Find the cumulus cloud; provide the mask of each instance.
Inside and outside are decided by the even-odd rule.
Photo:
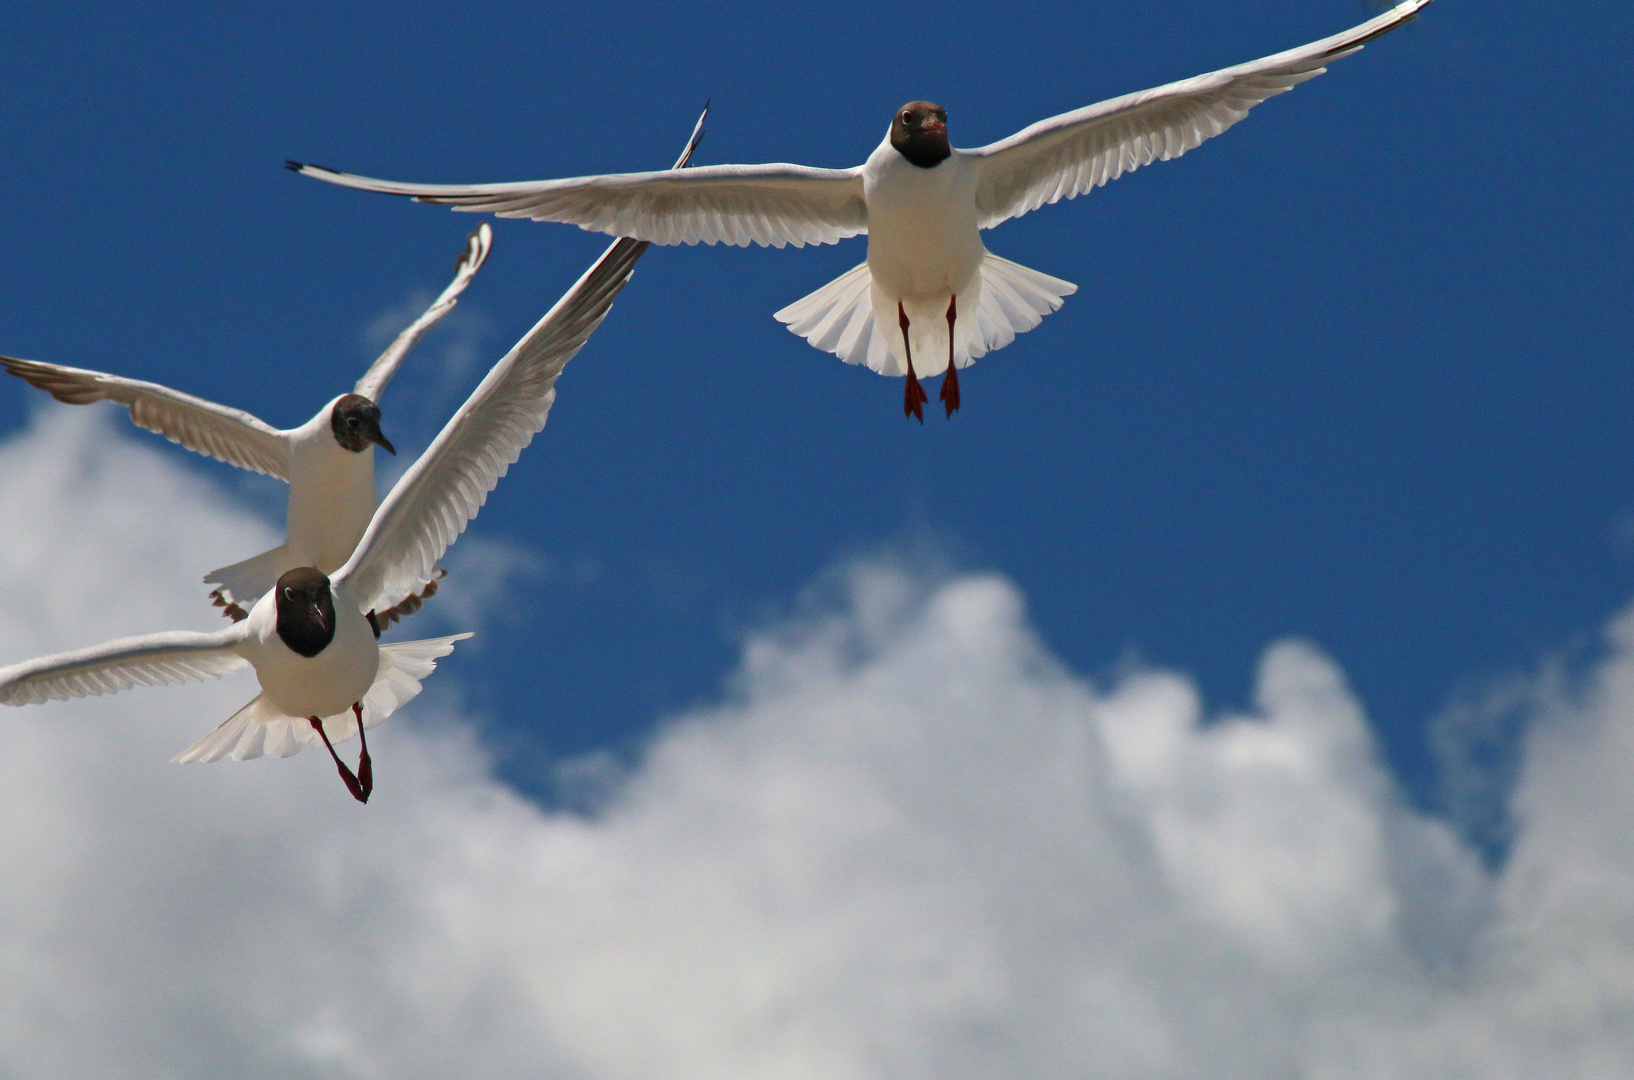
[[[354,805],[321,757],[178,768],[166,759],[254,692],[244,679],[5,712],[0,788],[0,1073],[14,1077],[413,1077],[538,1075],[593,1078],[1152,1077],[1611,1077],[1634,1070],[1634,615],[1613,626],[1605,661],[1580,690],[1537,695],[1513,800],[1512,857],[1492,874],[1445,823],[1411,810],[1380,763],[1363,714],[1336,665],[1307,643],[1276,643],[1263,656],[1252,714],[1210,717],[1183,675],[1139,670],[1101,688],[1065,669],[1030,630],[1022,596],[997,575],[924,579],[877,561],[840,569],[802,616],[752,637],[720,702],[664,723],[635,763],[598,769],[588,811],[548,813],[496,782],[468,724],[430,693],[380,731],[381,786],[367,809]],[[200,571],[270,542],[253,518],[165,454],[83,414],[56,411],[0,448],[0,500],[9,520],[0,561],[0,658],[13,659],[123,633],[213,623],[196,582]],[[430,684],[458,685],[452,661]]]

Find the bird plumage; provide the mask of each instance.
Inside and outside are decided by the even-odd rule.
[[[662,244],[824,244],[867,233],[868,262],[776,314],[815,345],[885,374],[906,374],[906,346],[923,362],[948,356],[950,341],[945,309],[953,298],[974,324],[954,329],[950,373],[1030,328],[1076,287],[1009,262],[990,265],[978,232],[1061,199],[1070,199],[1153,161],[1175,158],[1240,121],[1253,106],[1323,72],[1328,64],[1416,16],[1431,0],[1406,0],[1372,20],[1308,45],[1048,118],[996,142],[972,149],[940,151],[934,138],[903,141],[900,120],[864,165],[842,171],[787,164],[706,166],[684,174],[634,173],[494,184],[431,185],[385,181],[291,161],[290,168],[330,183],[502,216],[559,222]],[[904,344],[898,320],[911,326]]]
[[[623,238],[614,243],[494,367],[375,509],[359,542],[333,575],[315,567],[287,570],[238,623],[216,633],[170,632],[127,639],[0,668],[0,704],[19,705],[113,692],[131,687],[214,678],[251,663],[263,690],[257,698],[177,758],[186,761],[290,754],[317,741],[335,741],[374,725],[419,692],[419,682],[465,635],[379,645],[370,615],[426,579],[508,469],[545,423],[555,398],[555,379],[604,319],[648,244]],[[298,608],[319,585],[328,605],[301,629]],[[701,119],[676,167],[685,165],[701,134]]]
[[[455,277],[438,298],[372,363],[352,394],[332,398],[303,425],[279,430],[247,412],[215,403],[156,384],[105,373],[0,356],[0,367],[67,404],[85,404],[105,399],[127,406],[133,422],[187,448],[232,465],[277,477],[289,483],[285,542],[275,548],[205,575],[205,582],[216,586],[215,597],[230,612],[243,610],[264,594],[285,570],[308,565],[329,573],[343,564],[368,526],[377,496],[371,442],[390,443],[369,436],[343,446],[344,433],[336,429],[337,409],[359,398],[375,404],[408,353],[430,327],[450,311],[491,250],[491,229],[484,224],[471,233],[455,268]],[[369,435],[379,436],[377,407]]]

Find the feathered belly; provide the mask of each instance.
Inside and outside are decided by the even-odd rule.
[[[945,307],[948,297],[967,291],[976,285],[985,249],[974,228],[966,236],[939,224],[914,222],[870,230],[867,259],[875,285],[893,300],[929,302],[939,299]]]
[[[949,230],[913,228],[870,232],[868,264],[872,276],[871,299],[876,325],[894,359],[894,373],[906,373],[907,362],[900,317],[907,315],[912,356],[921,374],[941,369],[949,362],[949,330],[947,315],[951,300],[959,312],[972,317],[980,304],[982,262],[986,252],[973,228],[968,238],[950,234]],[[954,350],[956,362],[968,363],[969,343]],[[956,333],[955,341],[970,336]]]
[[[376,505],[372,462],[346,462],[347,467],[332,468],[304,478],[298,489],[292,484],[288,511],[286,548],[291,566],[313,566],[327,574],[332,574],[346,562],[371,521]]]
[[[976,284],[985,249],[980,238],[974,198],[975,173],[963,157],[956,155],[931,170],[911,165],[893,150],[876,152],[868,167],[876,172],[866,186],[869,222],[867,259],[875,286],[893,300],[929,302],[939,298],[945,310],[947,298]]]
[[[379,649],[366,623],[359,617],[363,633],[341,632],[318,656],[307,658],[270,644],[256,664],[258,679],[267,698],[283,712],[293,717],[328,716],[348,711],[354,702],[361,701],[375,681],[380,665]]]

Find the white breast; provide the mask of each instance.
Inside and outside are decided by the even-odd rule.
[[[974,162],[957,151],[933,169],[919,168],[908,161],[886,141],[871,155],[864,169],[864,193],[868,211],[868,263],[876,286],[893,300],[930,302],[939,298],[944,309],[949,295],[965,291],[976,279],[985,250],[980,238],[975,199],[977,173]]]
[[[377,502],[374,472],[374,447],[355,453],[340,446],[332,436],[326,409],[320,418],[302,428],[293,442],[288,508],[286,549],[288,566],[312,566],[330,575],[346,562],[371,521]]]
[[[380,650],[365,616],[338,596],[336,606],[337,625],[334,640],[315,657],[303,657],[289,649],[276,634],[276,618],[269,599],[264,599],[251,616],[258,624],[243,652],[255,667],[262,690],[277,708],[292,717],[329,716],[345,712],[364,697],[373,684],[380,666]]]

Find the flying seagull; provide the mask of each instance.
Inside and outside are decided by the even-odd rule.
[[[290,486],[284,544],[247,560],[210,572],[203,580],[218,587],[210,595],[235,621],[289,569],[308,565],[330,574],[346,562],[370,522],[376,502],[373,445],[396,454],[380,427],[380,397],[405,357],[432,326],[450,312],[491,251],[491,230],[485,223],[469,235],[449,286],[373,363],[351,391],[327,402],[306,424],[280,431],[250,414],[153,383],[98,372],[0,356],[0,367],[69,405],[108,400],[127,406],[134,422],[192,450],[236,466],[284,479]],[[413,591],[402,606],[406,614],[437,589],[434,577]]]
[[[1107,101],[1040,121],[1005,139],[969,151],[950,147],[943,107],[930,102],[912,101],[894,114],[885,140],[859,168],[836,170],[785,164],[706,166],[682,174],[640,173],[479,185],[423,185],[378,180],[293,161],[289,168],[332,183],[509,217],[577,224],[582,228],[664,244],[820,245],[867,233],[867,261],[775,314],[812,345],[885,375],[906,375],[904,413],[920,417],[927,398],[916,376],[914,357],[948,357],[940,395],[949,417],[960,405],[957,370],[1037,325],[1077,287],[988,253],[979,232],[1063,198],[1073,198],[1152,161],[1175,158],[1241,120],[1253,106],[1323,72],[1326,65],[1413,18],[1431,0],[1408,0],[1346,32],[1270,57]]]
[[[423,680],[464,635],[380,645],[377,611],[424,581],[534,435],[542,429],[554,400],[557,376],[603,319],[648,244],[625,238],[615,242],[518,344],[500,360],[381,503],[349,558],[332,574],[310,565],[285,570],[242,620],[214,633],[176,631],[131,638],[0,668],[0,704],[19,705],[110,693],[136,686],[199,681],[253,665],[262,690],[254,700],[174,760],[180,762],[292,755],[307,745],[324,744],[347,788],[358,801],[367,801],[374,785],[365,732],[418,694]],[[333,744],[355,733],[360,737],[359,767],[355,773],[336,754]]]

